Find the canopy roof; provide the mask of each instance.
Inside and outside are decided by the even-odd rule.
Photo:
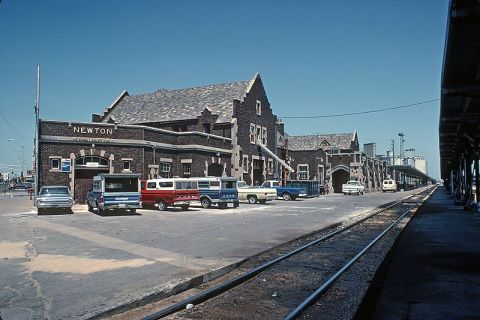
[[[451,0],[448,17],[442,76],[441,103],[439,130],[441,171],[442,178],[447,178],[451,169],[457,169],[462,157],[468,154],[472,155],[478,149],[480,138],[479,124],[480,120],[480,50],[479,42],[480,28],[480,2],[476,0]]]

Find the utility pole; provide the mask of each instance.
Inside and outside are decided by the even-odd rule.
[[[392,160],[391,164],[394,165],[395,165],[395,146],[394,139],[391,139],[392,156]]]
[[[403,161],[404,155],[404,144],[405,140],[404,138],[404,134],[405,133],[401,132],[398,134],[400,138],[400,159],[402,160],[400,160],[403,165],[404,163],[404,159]]]
[[[404,134],[405,133],[401,132],[398,134],[400,138],[400,161],[403,166],[404,164],[404,144],[405,140],[404,138]],[[404,172],[401,176],[403,177],[402,182],[403,180],[403,186],[405,189],[405,179],[406,177]]]
[[[391,139],[392,155],[392,160],[391,165],[395,166],[395,146],[394,139]],[[396,173],[394,168],[392,171],[392,178],[395,182],[396,180]]]
[[[35,202],[38,192],[39,188],[39,139],[40,135],[39,130],[39,124],[40,118],[39,120],[40,100],[40,67],[41,66],[37,65],[36,91],[36,100],[34,109],[35,117],[35,139],[34,144],[35,144],[34,148],[35,160],[35,174],[34,197]]]

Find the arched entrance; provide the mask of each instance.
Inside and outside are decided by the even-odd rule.
[[[213,163],[208,165],[208,171],[207,175],[209,176],[220,177],[223,175],[223,165],[217,163]]]
[[[334,190],[334,193],[341,193],[342,191],[342,185],[348,182],[350,175],[349,168],[345,166],[339,166],[332,171],[332,186]]]
[[[74,175],[75,179],[74,184],[74,199],[76,203],[86,203],[87,194],[91,186],[92,180],[94,176],[103,173],[109,173],[110,166],[109,163],[109,159],[97,156],[84,156],[75,158],[75,171]]]

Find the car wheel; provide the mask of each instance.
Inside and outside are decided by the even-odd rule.
[[[208,198],[205,198],[201,199],[201,206],[206,209],[210,208],[211,204],[211,202]]]
[[[286,192],[282,194],[282,198],[287,201],[291,200],[292,198],[290,194]]]
[[[165,211],[167,209],[167,205],[161,200],[160,199],[157,203],[157,209],[160,211]]]
[[[255,196],[248,196],[248,197],[247,199],[250,204],[254,204],[257,203],[257,197]]]
[[[96,203],[96,205],[97,211],[99,215],[104,215],[105,211],[105,210],[100,207],[98,203]]]

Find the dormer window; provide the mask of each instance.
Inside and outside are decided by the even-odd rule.
[[[261,115],[261,101],[257,100],[256,101],[256,113],[257,115]]]

